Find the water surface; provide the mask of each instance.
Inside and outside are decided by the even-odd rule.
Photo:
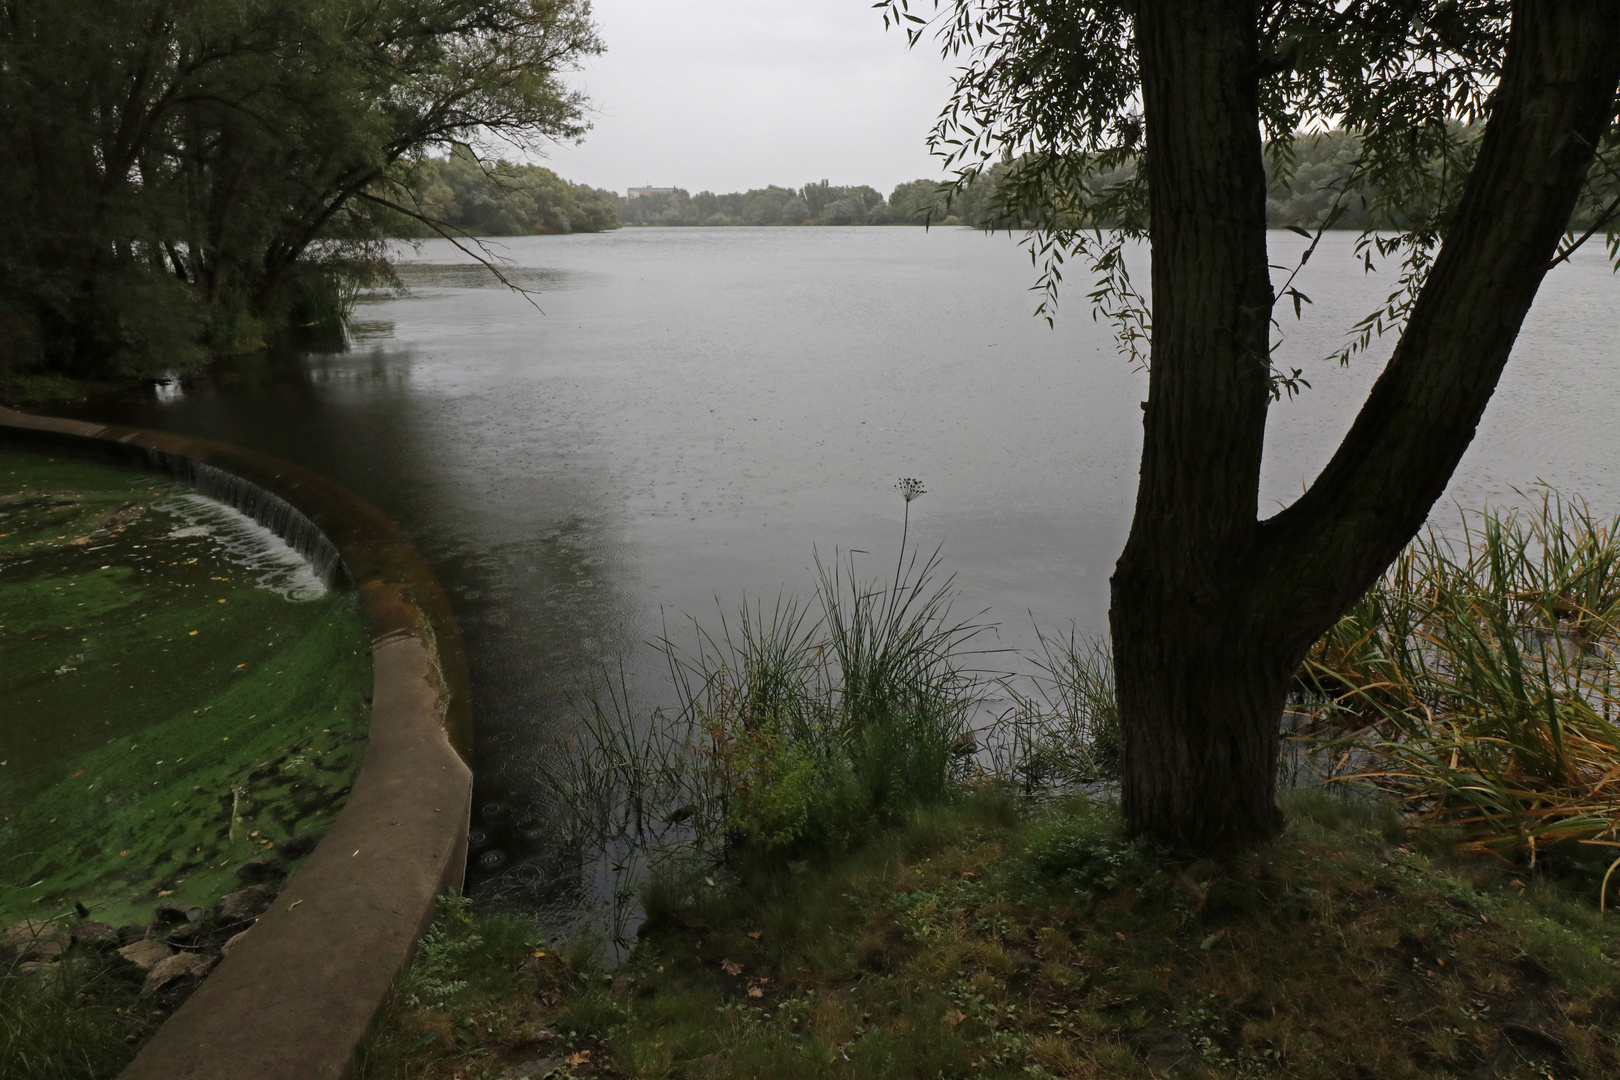
[[[658,700],[661,670],[639,643],[751,596],[810,591],[812,554],[857,549],[874,574],[893,565],[903,504],[891,487],[899,476],[922,478],[929,492],[911,505],[911,538],[925,549],[941,544],[965,613],[989,607],[1006,646],[1029,647],[1032,623],[1105,630],[1108,578],[1129,526],[1146,378],[1117,355],[1108,327],[1092,322],[1079,278],[1071,279],[1055,328],[1034,318],[1031,263],[1015,240],[961,229],[642,229],[497,242],[535,302],[509,292],[447,244],[427,243],[402,266],[411,293],[367,302],[350,351],[251,358],[158,396],[95,405],[104,419],[209,436],[265,450],[322,471],[380,504],[414,536],[448,585],[470,649],[478,735],[477,796],[484,832],[506,874],[525,856],[526,760],[542,735],[567,721],[563,700],[581,670],[625,664],[633,690]],[[1600,513],[1620,511],[1619,457],[1616,289],[1599,252],[1585,253],[1551,273],[1496,398],[1447,496],[1466,506],[1519,501],[1513,491],[1542,479],[1587,497]],[[1262,505],[1286,503],[1326,460],[1387,355],[1387,341],[1345,367],[1319,359],[1337,350],[1347,328],[1385,298],[1394,274],[1363,275],[1347,236],[1330,236],[1296,285],[1313,299],[1300,323],[1284,315],[1279,364],[1302,367],[1314,388],[1273,410]],[[1299,239],[1276,233],[1273,261],[1291,263]]]

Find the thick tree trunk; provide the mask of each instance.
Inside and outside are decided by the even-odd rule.
[[[1613,117],[1620,66],[1620,5],[1604,0],[1523,0],[1516,7],[1503,75],[1475,171],[1402,340],[1337,455],[1303,498],[1267,523],[1256,516],[1268,389],[1268,326],[1273,299],[1266,262],[1263,172],[1256,100],[1257,32],[1253,0],[1141,0],[1137,25],[1146,118],[1153,257],[1153,346],[1136,517],[1113,580],[1111,618],[1123,739],[1123,804],[1128,831],[1185,850],[1216,855],[1267,840],[1283,825],[1274,797],[1279,721],[1292,676],[1305,652],[1417,532],[1469,443],[1577,197],[1598,137]]]

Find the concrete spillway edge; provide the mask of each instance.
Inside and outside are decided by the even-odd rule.
[[[372,642],[373,692],[368,747],[353,789],[330,832],[251,931],[144,1047],[120,1080],[339,1080],[346,1075],[391,986],[433,916],[437,896],[459,890],[464,877],[471,797],[470,728],[465,657],[447,598],[426,560],[395,523],[370,504],[320,475],[268,456],[209,440],[25,414],[0,407],[0,442],[137,466],[185,479],[278,532],[332,578],[346,577],[356,590]]]

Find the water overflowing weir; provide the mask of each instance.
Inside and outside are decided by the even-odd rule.
[[[336,546],[308,517],[280,496],[224,470],[164,451],[144,449],[145,464],[149,471],[172,477],[190,485],[198,492],[244,514],[280,538],[292,549],[311,563],[316,574],[328,588],[353,588],[353,583]]]

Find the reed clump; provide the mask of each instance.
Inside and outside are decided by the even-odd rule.
[[[1065,634],[1050,633],[1036,626],[1039,654],[1026,657],[1035,669],[1023,679],[1005,679],[1001,685],[1012,706],[1000,715],[986,733],[985,750],[989,775],[1012,786],[1026,797],[1108,783],[1117,778],[1121,741],[1112,652],[1105,638],[1083,637],[1072,625]]]
[[[1414,820],[1455,829],[1462,846],[1534,860],[1556,846],[1570,860],[1603,868],[1620,850],[1620,674],[1615,665],[1620,642],[1620,522],[1597,520],[1583,502],[1543,489],[1528,510],[1487,511],[1465,517],[1458,539],[1432,530],[1414,542],[1384,576],[1312,650],[1300,675],[1301,691],[1342,751],[1335,779],[1368,782],[1401,798]]]
[[[903,557],[892,579],[861,579],[852,558],[817,564],[817,587],[811,603],[781,597],[772,608],[745,605],[711,632],[695,622],[685,645],[666,635],[655,644],[669,668],[675,705],[638,716],[621,677],[582,693],[579,726],[566,744],[537,764],[566,839],[620,851],[619,864],[640,859],[654,869],[672,857],[714,865],[755,859],[778,860],[850,843],[870,824],[939,798],[971,769],[971,719],[988,681],[966,665],[984,625],[952,616],[952,579],[940,575],[938,551],[925,559]]]

